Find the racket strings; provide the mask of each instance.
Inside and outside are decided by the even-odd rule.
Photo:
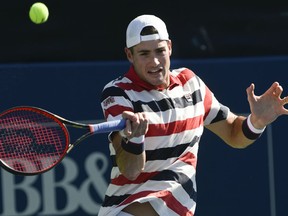
[[[28,110],[19,110],[16,112],[6,113],[0,117],[0,156],[1,162],[17,172],[31,172],[29,173],[39,172],[46,170],[54,166],[63,156],[67,147],[67,130],[61,123],[55,122],[55,119],[37,112],[32,112]],[[69,143],[69,136],[68,141]]]

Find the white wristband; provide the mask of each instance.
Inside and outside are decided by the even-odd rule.
[[[258,129],[253,126],[251,122],[251,114],[250,114],[247,119],[247,123],[249,128],[252,132],[256,134],[260,134],[263,133],[266,127],[265,127],[262,129]]]
[[[130,139],[129,140],[129,141],[135,144],[141,144],[143,143],[145,139],[145,135],[142,135],[138,137],[134,137]],[[119,134],[122,136],[120,137],[126,138],[128,137],[124,134],[124,130],[120,130],[122,131],[119,131]]]
[[[129,142],[131,142],[135,144],[143,144],[145,139],[145,135],[142,135],[138,137],[134,137],[129,140]]]

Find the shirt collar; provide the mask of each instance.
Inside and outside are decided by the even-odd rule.
[[[147,90],[156,90],[161,91],[165,89],[161,87],[154,86],[140,79],[138,75],[137,75],[133,66],[132,64],[129,70],[125,75],[128,78],[132,81],[137,85]],[[181,83],[181,82],[178,77],[175,76],[171,73],[169,73],[170,84],[169,85],[167,89],[172,89],[176,86],[180,85]]]

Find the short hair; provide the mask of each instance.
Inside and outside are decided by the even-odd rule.
[[[157,29],[153,26],[147,26],[143,28],[140,34],[140,35],[144,36],[145,35],[158,34],[158,33]]]

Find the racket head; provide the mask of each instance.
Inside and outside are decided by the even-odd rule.
[[[14,107],[5,111],[0,114],[0,165],[9,172],[20,175],[36,175],[48,171],[62,161],[68,149],[70,141],[69,133],[65,125],[53,114],[45,110],[35,107]]]

